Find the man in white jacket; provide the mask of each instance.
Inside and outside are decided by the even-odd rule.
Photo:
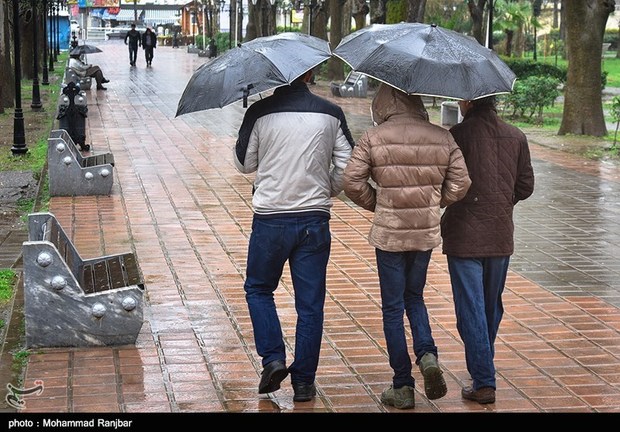
[[[254,216],[249,244],[245,286],[246,298],[252,322],[257,352],[262,358],[263,370],[259,386],[259,393],[268,393],[278,390],[281,382],[290,372],[295,401],[310,401],[316,394],[315,379],[319,358],[323,327],[323,310],[326,291],[326,270],[331,248],[331,236],[329,223],[332,199],[343,190],[343,174],[354,144],[342,108],[311,93],[307,85],[313,76],[310,70],[290,85],[276,89],[273,95],[254,103],[246,112],[235,148],[235,162],[239,171],[246,174],[256,172],[253,191]],[[294,359],[287,370],[285,346],[273,295],[288,260],[295,293],[295,306],[298,314],[296,331]]]

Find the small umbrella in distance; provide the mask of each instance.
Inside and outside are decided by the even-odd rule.
[[[79,45],[74,48],[70,50],[70,55],[81,55],[85,54],[98,53],[103,51],[96,46],[85,44],[81,45]]]

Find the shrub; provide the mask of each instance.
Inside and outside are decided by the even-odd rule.
[[[544,108],[552,105],[560,93],[559,87],[560,81],[556,78],[548,76],[531,76],[523,80],[516,82],[512,93],[506,97],[505,103],[512,108],[512,116],[526,117],[531,121],[535,114],[537,115],[536,122],[542,123],[542,117]]]

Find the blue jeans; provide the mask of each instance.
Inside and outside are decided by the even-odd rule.
[[[393,388],[399,388],[406,385],[413,387],[415,382],[412,373],[412,364],[407,345],[404,324],[404,314],[406,313],[410,325],[413,338],[413,350],[415,354],[417,365],[424,353],[431,352],[437,356],[437,349],[433,339],[427,311],[423,297],[423,292],[426,282],[427,271],[432,251],[387,252],[376,248],[376,256],[380,286],[382,305],[383,327],[389,358],[390,365],[394,372],[393,379]]]
[[[136,63],[138,48],[138,46],[136,45],[129,44],[129,57],[131,65]]]
[[[484,387],[496,388],[496,382],[494,362],[494,345],[503,313],[502,294],[504,289],[510,258],[509,256],[482,258],[462,258],[448,255],[447,259],[451,280],[457,323],[458,331],[464,344],[467,369],[473,381],[474,391]]]
[[[249,245],[245,286],[246,298],[253,327],[257,352],[262,358],[263,367],[274,360],[286,361],[285,346],[273,294],[278,286],[286,261],[288,260],[295,294],[295,307],[297,314],[294,361],[289,368],[292,383],[305,383],[310,384],[314,382],[318,365],[323,330],[324,306],[326,291],[326,269],[330,254],[331,236],[329,225],[329,215],[324,216],[297,216],[270,218],[260,218],[254,217]]]

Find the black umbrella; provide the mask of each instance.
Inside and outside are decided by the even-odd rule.
[[[85,54],[98,53],[103,51],[96,46],[85,44],[81,45],[79,45],[74,48],[70,50],[70,55],[81,55]]]
[[[511,92],[516,78],[511,69],[491,50],[483,46],[471,37],[432,24],[412,23],[401,23],[397,24],[374,24],[352,33],[343,39],[332,53],[351,66],[354,70],[365,74],[399,89],[409,94],[415,94],[467,100],[472,100],[492,95]]]
[[[228,51],[211,61],[200,66],[189,80],[179,102],[176,116],[197,111],[223,107],[243,99],[245,107],[248,96],[289,84],[303,74],[331,57],[331,52],[328,41],[302,33],[281,33],[276,35],[257,38]]]

